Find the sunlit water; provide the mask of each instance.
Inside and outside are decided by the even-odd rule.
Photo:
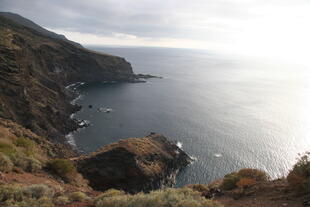
[[[89,120],[92,125],[74,133],[75,143],[87,152],[97,150],[100,146],[114,142],[122,138],[135,137],[141,137],[153,132],[161,133],[182,145],[183,149],[197,160],[180,173],[177,179],[177,184],[182,185],[190,183],[207,183],[228,173],[246,167],[259,168],[265,170],[273,177],[285,175],[292,166],[298,154],[310,149],[310,71],[304,67],[238,57],[225,57],[201,51],[176,49],[140,48],[92,48],[97,50],[125,57],[132,65],[135,72],[163,76],[163,79],[151,79],[144,83],[123,83],[82,85],[79,89],[83,98],[77,101],[84,109],[76,114],[75,118]],[[108,107],[113,109],[110,113],[97,112],[98,107]],[[90,104],[94,108],[87,108]]]

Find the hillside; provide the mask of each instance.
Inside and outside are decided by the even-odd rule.
[[[78,43],[68,40],[64,35],[58,34],[55,33],[45,29],[32,21],[21,16],[15,13],[7,12],[0,12],[0,16],[2,16],[15,22],[19,24],[32,29],[48,37],[63,40],[72,44],[78,47],[82,47],[83,46]]]

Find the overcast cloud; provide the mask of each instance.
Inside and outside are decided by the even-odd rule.
[[[44,27],[64,34],[69,38],[84,44],[104,44],[160,46],[183,47],[188,47],[212,49],[240,50],[245,51],[251,49],[260,52],[268,46],[272,50],[283,46],[284,42],[289,50],[303,50],[310,45],[308,39],[310,35],[309,25],[310,19],[310,3],[306,0],[187,0],[123,0],[119,1],[111,0],[0,0],[0,10],[14,12],[32,20]]]

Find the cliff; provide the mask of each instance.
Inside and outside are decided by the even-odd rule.
[[[90,184],[94,189],[103,191],[111,188],[124,190],[125,192],[136,193],[142,191],[148,191],[174,185],[175,176],[179,170],[189,164],[191,159],[187,154],[174,144],[167,140],[164,136],[157,134],[153,134],[142,138],[132,138],[120,141],[103,147],[96,152],[86,156],[83,156],[73,159],[76,162],[78,171],[90,182]]]
[[[86,82],[105,81],[133,81],[135,78],[130,64],[123,58],[91,51],[74,45],[66,41],[49,37],[41,33],[12,21],[0,15],[0,88],[0,117],[10,119],[40,135],[63,142],[65,134],[75,129],[77,125],[74,121],[69,119],[70,114],[79,108],[70,104],[72,96],[65,88],[66,85],[80,81]]]
[[[9,12],[0,12],[0,16],[2,16],[15,22],[19,24],[32,29],[46,36],[57,39],[63,40],[72,44],[78,47],[83,47],[79,43],[68,40],[64,35],[58,34],[55,33],[45,29],[32,21],[21,16],[15,13]]]

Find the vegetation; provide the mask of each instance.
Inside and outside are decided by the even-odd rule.
[[[224,190],[231,190],[238,187],[241,188],[246,188],[250,186],[255,184],[257,182],[263,182],[268,180],[269,178],[267,174],[263,171],[255,169],[246,168],[244,169],[239,170],[241,171],[231,173],[226,175],[225,176],[222,183],[221,188]]]
[[[75,193],[71,193],[69,198],[70,200],[70,201],[74,202],[78,202],[86,200],[89,200],[89,198],[85,193],[81,192],[73,192]]]
[[[13,166],[14,166],[12,162],[8,156],[2,153],[0,153],[0,171],[3,172],[11,172],[13,168]]]
[[[190,185],[185,186],[189,188],[190,188],[194,191],[200,192],[202,196],[206,197],[207,198],[211,198],[212,196],[212,194],[210,189],[207,185],[201,184],[192,184]]]
[[[77,174],[78,174],[75,166],[69,160],[63,159],[54,159],[47,163],[47,167],[51,172],[60,177],[65,181],[68,182],[72,182]]]
[[[23,137],[19,137],[18,139],[14,141],[14,144],[19,147],[27,148],[32,149],[35,145],[35,143],[31,140],[27,138]]]
[[[0,188],[0,206],[7,207],[30,207],[28,206],[35,207],[53,207],[52,198],[54,194],[54,193],[53,189],[45,185],[33,185],[25,187],[23,187],[15,185],[1,185]]]
[[[189,188],[180,188],[178,189],[167,189],[163,190],[153,191],[147,194],[141,193],[133,195],[126,194],[122,191],[113,190],[109,190],[104,193],[95,199],[94,203],[96,207],[134,207],[160,207],[164,206],[175,207],[220,207],[223,206],[214,201],[209,200],[202,197],[200,193],[192,190]]]
[[[29,156],[33,155],[35,150],[35,142],[34,142],[31,140],[27,138],[23,137],[19,137],[18,139],[14,141],[14,144],[18,147],[24,148],[23,149],[24,153]]]
[[[10,143],[8,143],[0,141],[0,171],[3,172],[11,172],[14,167],[20,168],[25,171],[30,172],[37,172],[41,170],[42,166],[41,162],[28,153],[26,152],[31,149],[29,148],[34,146],[32,141],[28,139],[24,138],[19,139],[19,138],[15,141],[16,146],[15,146]],[[20,148],[17,147],[22,147]]]
[[[16,150],[13,145],[10,144],[5,142],[0,141],[0,152],[1,152],[6,155],[9,156],[11,156],[15,154],[16,152]]]
[[[291,171],[287,177],[287,179],[290,185],[293,189],[297,190],[297,192],[305,194],[310,193],[310,152],[306,152],[306,153],[300,156],[298,162],[296,163]]]
[[[70,203],[70,201],[68,197],[66,196],[59,196],[53,199],[53,203],[56,205],[65,205]]]

